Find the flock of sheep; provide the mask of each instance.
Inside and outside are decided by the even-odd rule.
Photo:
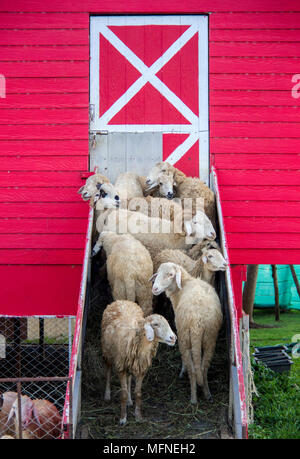
[[[141,419],[141,393],[142,383],[156,353],[160,342],[171,346],[175,345],[177,337],[164,316],[154,312],[169,307],[167,297],[170,301],[175,315],[175,324],[182,361],[180,377],[187,371],[190,382],[192,404],[197,404],[197,385],[201,387],[205,398],[211,400],[207,377],[208,370],[213,355],[218,334],[222,324],[222,311],[219,298],[214,287],[215,271],[225,271],[227,264],[216,241],[216,210],[214,193],[200,179],[188,177],[166,162],[156,164],[150,171],[147,178],[129,172],[121,174],[113,185],[103,174],[93,174],[79,190],[83,199],[95,208],[93,256],[103,248],[106,256],[104,265],[114,301],[104,311],[101,326],[101,344],[106,376],[105,400],[110,400],[111,394],[110,382],[112,366],[118,372],[121,385],[121,408],[120,425],[126,424],[127,407],[133,404],[131,396],[131,379],[135,377],[135,418]],[[55,405],[47,400],[33,400],[26,395],[22,395],[20,408],[16,392],[4,392],[0,397],[0,438],[20,438],[19,424],[22,430],[22,438],[59,438],[61,431],[61,417]]]
[[[95,174],[89,177],[78,193],[95,208],[95,219],[92,256],[95,256],[103,247],[106,257],[106,270],[114,301],[104,311],[101,326],[101,342],[106,378],[105,400],[110,400],[111,394],[110,382],[112,366],[118,374],[121,386],[121,409],[120,424],[125,425],[127,418],[127,406],[132,406],[131,381],[135,377],[135,416],[137,420],[141,418],[141,390],[143,379],[155,356],[160,342],[174,347],[177,338],[165,317],[155,312],[162,303],[165,308],[166,296],[170,300],[175,316],[175,324],[182,361],[181,378],[186,370],[190,381],[192,405],[197,403],[197,385],[201,387],[205,398],[211,400],[207,377],[208,370],[213,355],[218,334],[222,324],[222,310],[219,298],[214,287],[215,271],[225,271],[227,264],[216,241],[216,210],[214,193],[200,179],[189,177],[166,162],[156,164],[150,171],[147,178],[128,172],[121,174],[113,185],[103,174]]]

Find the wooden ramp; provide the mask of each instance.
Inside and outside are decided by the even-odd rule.
[[[209,374],[209,380],[215,401],[210,407],[201,398],[196,412],[189,403],[189,382],[178,379],[180,360],[174,351],[161,346],[152,368],[143,385],[143,410],[148,422],[149,429],[134,423],[133,419],[122,429],[118,426],[117,419],[119,412],[119,401],[118,380],[115,381],[115,394],[110,405],[103,401],[104,382],[103,371],[101,364],[100,333],[100,322],[104,308],[111,300],[106,279],[100,279],[95,275],[91,280],[91,239],[93,219],[93,208],[89,214],[85,252],[70,370],[72,382],[68,389],[65,407],[65,416],[68,417],[70,393],[72,393],[73,433],[70,435],[80,437],[80,431],[89,432],[93,438],[133,438],[227,438],[247,438],[247,415],[240,333],[234,295],[232,276],[230,267],[225,273],[220,273],[218,285],[219,293],[223,305],[225,321],[218,340],[215,356]],[[217,174],[213,168],[212,174],[214,189],[216,193],[221,243],[224,256],[228,262],[228,255],[226,237],[224,230],[221,204],[219,196]],[[82,357],[83,345],[85,345],[84,359]],[[164,373],[164,367],[168,367],[168,371]],[[231,431],[227,429],[227,425],[231,426]],[[84,392],[80,391],[83,384]]]

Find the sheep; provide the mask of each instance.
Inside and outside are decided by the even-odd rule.
[[[125,300],[119,300],[108,305],[104,311],[101,326],[101,339],[102,353],[105,366],[106,380],[106,386],[104,399],[109,401],[111,396],[110,391],[111,368],[114,367],[118,374],[121,385],[121,408],[120,425],[125,425],[127,418],[127,413],[126,404],[132,405],[131,394],[131,377],[135,376],[135,416],[136,420],[142,419],[141,406],[141,390],[143,379],[145,375],[152,363],[152,360],[156,355],[159,342],[165,343],[172,346],[176,343],[176,337],[165,318],[157,314],[153,314],[145,318],[142,310],[136,303]]]
[[[217,249],[221,254],[223,252],[222,251],[219,244],[214,240],[208,241],[210,240],[203,240],[203,241],[197,244],[196,244],[191,248],[187,249],[186,254],[194,260],[198,260],[197,259],[202,256],[203,250]]]
[[[143,198],[144,196],[143,192],[143,188],[141,184],[143,178],[134,173],[129,172],[125,172],[118,176],[114,185],[110,183],[101,185],[103,186],[98,186],[98,193],[96,193],[94,200],[96,204],[96,209],[99,210],[99,206],[103,203],[103,208],[116,207],[115,201],[121,200],[126,202],[132,198],[138,197]],[[119,206],[120,202],[116,205]]]
[[[202,280],[193,278],[185,269],[174,263],[169,262],[161,264],[157,272],[153,276],[154,281],[152,292],[156,296],[163,292],[170,298],[175,315],[175,322],[177,330],[179,348],[182,358],[182,369],[180,375],[181,377],[187,368],[190,381],[191,393],[191,404],[197,404],[197,384],[202,388],[204,395],[207,400],[212,400],[208,385],[207,376],[209,366],[214,353],[218,333],[221,327],[223,318],[221,308],[220,300],[214,288],[210,285]]]
[[[108,280],[111,287],[113,299],[116,300],[126,299],[138,303],[146,316],[152,313],[152,293],[149,279],[153,274],[153,263],[149,253],[142,243],[129,234],[119,235],[113,232],[102,232],[96,244],[97,248],[103,246],[106,253],[107,259],[106,263]]]
[[[61,433],[61,427],[62,419],[55,405],[49,401],[44,399],[38,399],[32,400],[26,395],[21,395],[21,420],[22,430],[21,434],[23,439],[56,439],[60,437]],[[15,425],[16,438],[20,438],[19,425],[19,421],[18,406],[19,402],[17,398],[12,406],[9,415],[8,420],[14,419]]]
[[[143,182],[143,178],[134,173],[127,172],[119,175],[114,185],[110,183],[105,183],[99,186],[98,187],[98,192],[94,195],[95,211],[95,221],[100,216],[102,211],[110,208],[127,207],[131,199],[143,199],[144,197],[142,184]]]
[[[193,214],[195,214],[197,210],[198,199],[200,198],[204,200],[204,210],[206,214],[212,222],[214,227],[216,228],[216,205],[214,192],[203,182],[199,178],[193,177],[188,177],[182,172],[177,169],[173,166],[166,162],[162,162],[156,164],[150,171],[147,179],[147,183],[152,184],[151,186],[157,185],[163,176],[168,175],[168,176],[172,175],[174,187],[176,188],[176,196],[182,199],[192,198],[192,204]]]
[[[117,178],[115,182],[115,186],[119,193],[121,199],[130,199],[134,197],[142,197],[144,196],[142,187],[139,175],[135,173],[130,172],[121,173]]]
[[[139,212],[133,212],[122,209],[118,210],[113,210],[104,218],[97,220],[96,225],[97,230],[100,234],[103,230],[121,233],[128,232],[141,242],[149,251],[152,258],[159,252],[165,248],[180,249],[184,249],[187,245],[202,241],[205,238],[210,239],[214,239],[216,235],[211,223],[205,214],[200,211],[190,221],[184,221],[184,231],[182,231],[182,221],[179,228],[174,222],[158,218],[149,217]]]
[[[181,250],[172,250],[166,249],[159,253],[158,253],[153,261],[153,268],[156,273],[161,263],[172,262],[181,266],[190,274],[194,277],[198,277],[214,286],[215,274],[216,271],[223,271],[227,268],[227,264],[221,253],[217,249],[204,250],[202,256],[196,261],[192,259]]]
[[[158,171],[156,180],[152,183],[148,177],[146,180],[146,184],[149,183],[149,184],[145,190],[145,194],[148,194],[154,197],[165,197],[168,199],[173,199],[175,195],[174,190],[174,178],[173,173],[169,173],[167,172],[163,173],[160,171]]]
[[[158,197],[154,197],[149,195],[149,196],[142,198],[134,198],[129,201],[127,206],[128,210],[137,211],[142,213],[150,217],[158,217],[169,220],[174,221],[177,217],[182,219],[182,209],[181,202],[179,202],[175,199],[171,200],[164,198]]]
[[[0,437],[0,439],[13,439],[15,438],[9,435],[4,435]]]
[[[15,401],[17,397],[17,393],[15,392],[8,391],[3,393],[0,396],[0,436],[8,435],[13,434],[15,433],[14,424],[12,420],[8,421],[9,414],[13,404]]]
[[[91,175],[86,181],[84,185],[78,190],[78,194],[80,194],[83,200],[86,201],[90,200],[90,203],[93,207],[94,199],[94,198],[98,191],[97,186],[98,184],[98,186],[104,183],[109,183],[109,179],[105,176],[99,173]]]

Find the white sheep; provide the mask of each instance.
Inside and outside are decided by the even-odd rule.
[[[15,433],[14,424],[13,420],[8,420],[9,414],[13,404],[15,401],[17,397],[17,392],[8,391],[3,393],[0,396],[0,436],[8,435],[12,435]]]
[[[119,206],[120,202],[124,201],[125,205],[122,206],[127,207],[127,201],[133,198],[137,197],[144,198],[142,183],[144,178],[138,176],[138,174],[129,172],[125,172],[118,176],[114,185],[111,183],[106,183],[101,186],[98,186],[98,193],[96,193],[94,200],[96,204],[96,209],[99,210],[99,206],[103,205],[102,206],[101,210],[104,208],[108,208],[115,207]],[[115,201],[120,201],[116,206]]]
[[[200,211],[190,220],[183,222],[185,228],[182,232],[182,220],[179,223],[153,217],[149,217],[139,212],[134,212],[123,209],[109,211],[105,217],[97,220],[96,227],[98,232],[107,231],[113,231],[119,233],[130,233],[144,245],[149,251],[152,258],[159,252],[166,248],[179,249],[183,249],[192,244],[202,241],[204,238],[213,240],[216,236],[213,226],[205,214]]]
[[[152,290],[154,295],[158,295],[164,291],[169,299],[170,298],[175,315],[175,322],[177,330],[179,348],[182,356],[182,367],[181,376],[187,368],[190,381],[191,391],[191,404],[197,404],[197,383],[202,389],[205,397],[208,401],[212,399],[208,386],[207,375],[209,366],[214,353],[217,337],[222,324],[222,314],[220,301],[214,288],[210,285],[202,280],[193,278],[185,269],[178,265],[173,263],[162,263],[158,270],[153,276],[154,282]]]
[[[186,254],[194,260],[197,260],[203,254],[203,250],[217,249],[221,254],[222,252],[220,245],[214,240],[204,240],[201,242],[196,244],[191,248],[187,249]]]
[[[140,420],[142,416],[141,409],[141,401],[142,397],[141,390],[143,380],[157,352],[159,342],[165,343],[172,346],[176,343],[176,337],[165,318],[157,314],[154,314],[144,318],[143,311],[137,304],[130,301],[120,300],[122,301],[116,301],[107,306],[104,311],[101,326],[101,338],[102,352],[105,365],[106,381],[105,400],[110,400],[111,394],[110,386],[111,370],[114,367],[119,377],[121,385],[121,409],[120,424],[125,425],[127,418],[127,414],[126,405],[132,405],[131,394],[131,377],[135,376],[135,416],[136,420]]]
[[[169,220],[173,221],[178,215],[178,218],[182,218],[183,214],[183,211],[180,200],[175,199],[171,200],[165,198],[159,197],[154,197],[149,195],[149,196],[142,198],[134,198],[129,201],[127,206],[128,210],[138,211],[150,217],[158,217]]]
[[[181,266],[190,274],[207,282],[214,286],[215,274],[218,271],[224,271],[227,267],[226,261],[220,252],[215,249],[207,250],[203,250],[203,253],[198,260],[194,260],[180,250],[166,249],[157,254],[153,261],[153,268],[155,273],[162,263],[170,262],[175,263]]]
[[[61,427],[62,419],[55,405],[49,401],[44,399],[38,399],[32,400],[26,395],[21,395],[21,417],[22,439],[56,439],[60,437],[61,433]],[[20,438],[19,425],[19,421],[18,406],[19,402],[17,398],[12,406],[9,414],[8,421],[14,418],[15,426],[16,438]]]
[[[140,178],[138,174],[130,172],[121,173],[117,178],[115,182],[115,186],[119,193],[121,199],[130,199],[134,197],[142,197],[144,196]]]
[[[94,198],[98,191],[98,187],[102,184],[105,183],[109,183],[109,179],[105,176],[99,173],[92,175],[88,177],[84,185],[78,190],[78,194],[80,194],[83,200],[86,201],[90,200],[90,204],[93,205],[94,203]]]
[[[162,171],[157,169],[157,166],[154,166],[154,169],[151,169],[151,176],[155,176],[155,179],[152,183],[152,180],[148,178],[146,180],[146,186],[144,194],[147,194],[156,197],[165,197],[168,199],[173,199],[175,195],[174,186],[174,179],[173,174],[166,171],[163,174]]]
[[[107,258],[106,263],[108,280],[111,287],[113,299],[118,300],[122,299],[137,302],[146,316],[152,313],[152,292],[149,280],[153,273],[153,263],[149,253],[142,243],[129,234],[120,235],[113,232],[102,232],[94,248],[94,254],[101,246],[105,250]]]
[[[197,212],[198,200],[203,198],[205,212],[212,222],[214,227],[216,228],[216,206],[214,193],[206,184],[196,177],[187,177],[183,172],[166,162],[162,162],[156,164],[150,171],[147,178],[147,183],[151,186],[157,185],[163,176],[173,176],[173,184],[176,191],[175,195],[181,199],[192,198],[192,203],[193,215]],[[164,193],[163,196],[167,197]]]

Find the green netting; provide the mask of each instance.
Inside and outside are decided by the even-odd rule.
[[[277,272],[279,292],[279,297],[280,307],[284,309],[300,309],[300,301],[293,279],[289,265],[277,265]],[[260,265],[259,267],[256,290],[254,306],[261,307],[274,307],[275,299],[271,265]],[[300,265],[294,265],[296,273],[298,279],[300,279]]]

